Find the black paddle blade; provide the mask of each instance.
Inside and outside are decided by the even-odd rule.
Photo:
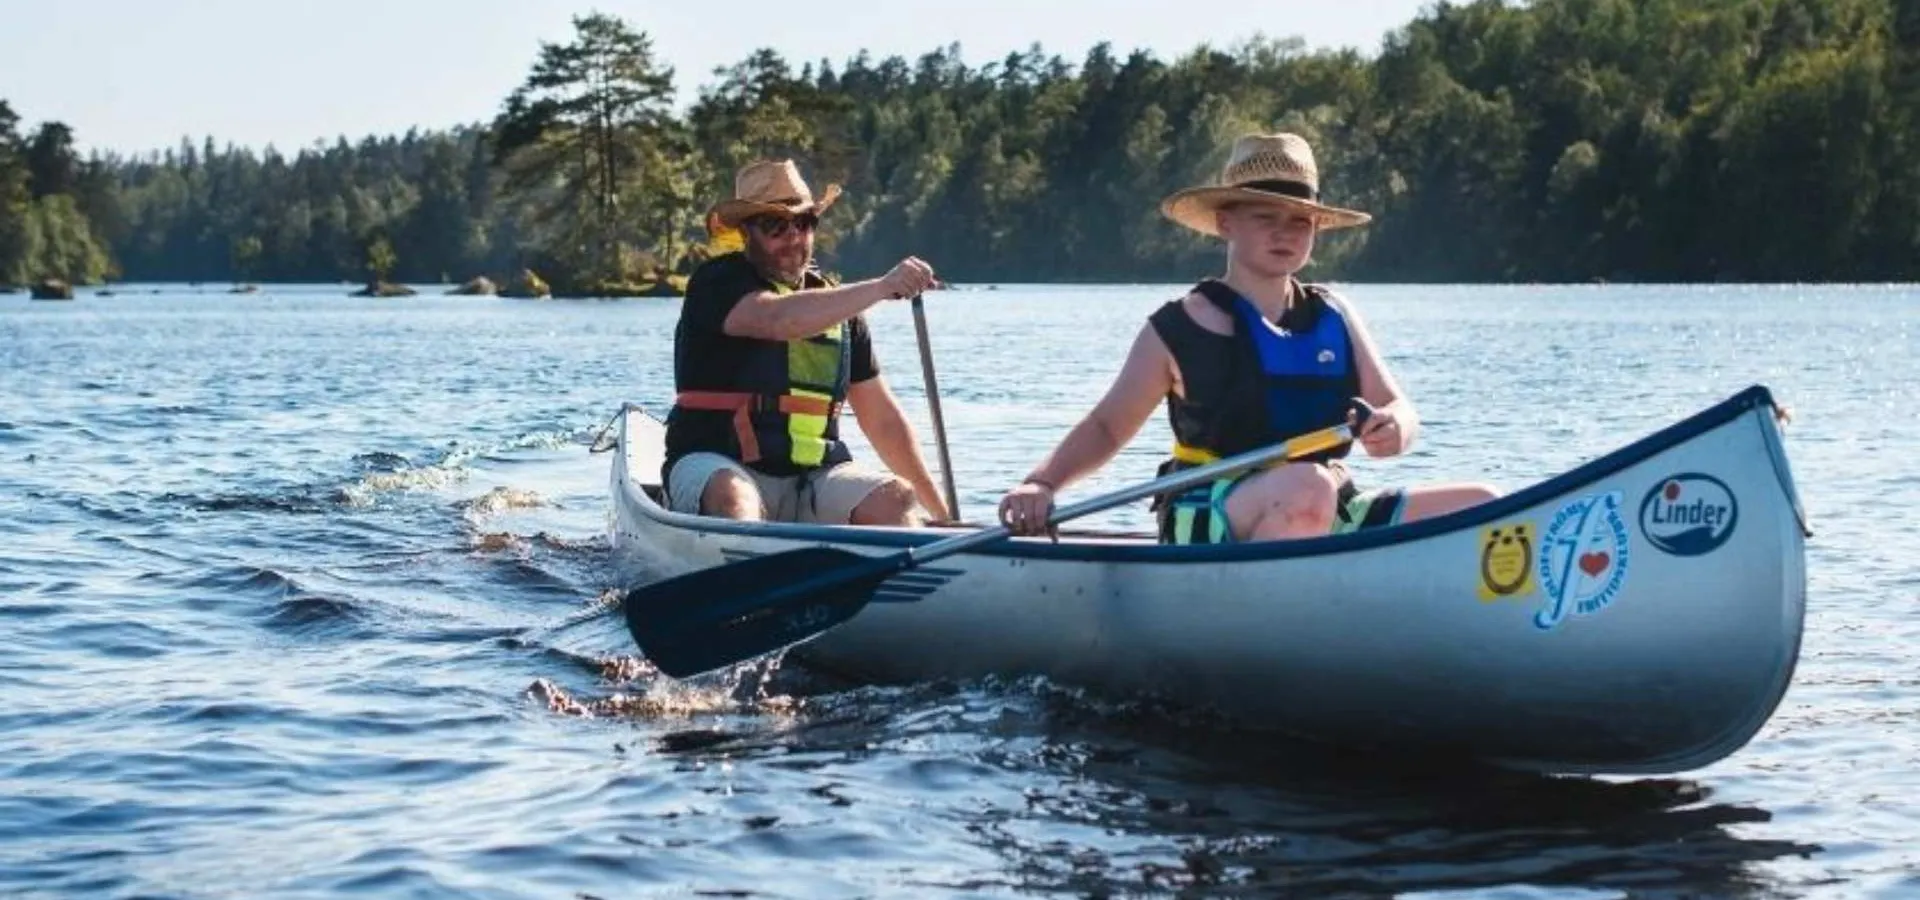
[[[911,562],[906,554],[873,557],[826,547],[813,547],[760,556],[687,574],[630,590],[622,600],[630,633],[647,659],[666,675],[681,678],[719,669],[810,638],[856,615],[869,602],[876,587]]]

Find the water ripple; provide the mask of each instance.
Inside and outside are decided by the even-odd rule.
[[[371,635],[375,630],[368,625],[371,617],[350,599],[317,595],[306,595],[287,598],[277,603],[263,620],[263,624],[270,629],[301,637],[324,637],[338,639]]]

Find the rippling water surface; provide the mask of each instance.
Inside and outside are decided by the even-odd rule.
[[[1920,427],[1912,413],[1920,289],[1871,287],[1354,287],[1349,290],[1427,422],[1424,443],[1406,459],[1359,462],[1369,481],[1470,477],[1516,487],[1549,476],[1761,381],[1796,411],[1787,446],[1812,518],[1808,630],[1799,674],[1776,717],[1748,748],[1712,768],[1663,779],[1554,779],[1414,771],[1224,735],[1175,711],[1032,680],[861,687],[765,662],[693,684],[653,679],[597,603],[631,578],[608,555],[607,458],[585,448],[623,400],[665,410],[677,301],[348,300],[337,287],[284,287],[244,298],[164,286],[53,304],[0,295],[0,895],[69,897],[1230,896],[1499,897],[1920,897],[1920,629],[1916,625]],[[1173,287],[1005,287],[930,294],[928,311],[964,511],[978,519],[1102,391],[1141,320]],[[908,311],[894,304],[872,314],[883,364],[932,449]],[[1167,439],[1159,417],[1081,496],[1149,476]],[[1088,524],[1144,528],[1142,506]]]

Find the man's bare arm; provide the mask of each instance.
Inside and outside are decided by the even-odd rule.
[[[859,314],[875,304],[887,299],[911,296],[927,289],[934,282],[931,268],[916,258],[908,258],[882,277],[834,287],[801,290],[782,295],[764,290],[749,294],[736,303],[723,323],[723,331],[730,336],[776,341],[792,341],[818,334]]]

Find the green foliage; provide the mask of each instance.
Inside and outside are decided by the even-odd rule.
[[[259,238],[251,235],[234,240],[232,247],[232,266],[237,280],[242,281],[246,280],[262,254],[263,246]]]
[[[53,195],[73,193],[79,182],[79,162],[74,152],[71,128],[62,123],[50,122],[42,125],[26,145],[25,158],[35,199]]]
[[[566,45],[543,44],[531,75],[508,99],[495,125],[494,158],[507,172],[503,193],[531,227],[527,241],[583,283],[617,282],[628,275],[621,262],[629,247],[647,243],[641,229],[658,220],[656,197],[672,194],[674,175],[664,157],[673,150],[675,128],[670,120],[672,70],[655,62],[650,38],[615,18],[598,13],[574,19],[575,41]]]
[[[89,225],[70,195],[50,195],[33,202],[26,224],[26,255],[15,270],[16,282],[55,278],[74,284],[93,284],[102,281],[111,270],[106,250],[95,240]]]
[[[443,272],[464,278],[481,272],[508,272],[517,260],[511,224],[493,208],[485,132],[471,128],[445,133],[316,145],[289,159],[270,148],[263,152],[189,145],[143,158],[97,160],[98,167],[112,175],[113,190],[87,204],[97,231],[110,238],[114,254],[132,279],[172,281],[255,280],[289,282],[334,282],[365,279],[366,247],[374,234],[386,235],[397,258],[389,276],[405,281],[438,280]],[[258,256],[237,256],[235,250],[249,237],[260,244]]]
[[[393,246],[384,234],[375,236],[369,243],[366,252],[366,270],[372,274],[374,283],[385,282],[389,273],[394,269],[397,259]]]
[[[374,235],[388,239],[390,275],[406,281],[543,271],[562,292],[627,289],[686,272],[704,244],[703,211],[731,191],[734,169],[753,158],[795,156],[817,189],[836,181],[847,189],[818,239],[824,265],[853,277],[880,272],[908,253],[928,257],[948,280],[1186,281],[1219,268],[1218,246],[1164,221],[1156,205],[1172,189],[1214,178],[1233,138],[1248,131],[1297,130],[1315,144],[1328,201],[1374,212],[1374,225],[1322,239],[1310,277],[1381,280],[1868,280],[1920,278],[1920,0],[1479,0],[1436,4],[1393,34],[1374,59],[1259,35],[1166,60],[1101,44],[1075,63],[1035,47],[971,68],[952,45],[917,56],[797,62],[764,48],[717,72],[682,118],[670,110],[673,80],[644,32],[605,14],[578,17],[570,43],[542,46],[527,78],[487,126],[312,146],[291,157],[194,143],[141,158],[76,158],[66,126],[47,122],[28,132],[0,101],[0,284],[59,274],[86,281],[121,268],[134,279],[332,281],[360,276]]]
[[[18,129],[19,119],[6,101],[0,99],[0,285],[23,284],[30,278],[25,269],[30,249],[29,231],[32,209],[27,168]]]

